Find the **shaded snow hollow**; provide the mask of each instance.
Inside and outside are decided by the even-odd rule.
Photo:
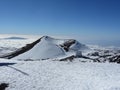
[[[43,36],[40,41],[40,42],[36,44],[33,48],[26,52],[15,57],[14,59],[35,59],[33,60],[38,59],[42,59],[55,58],[67,55],[67,53],[61,45],[62,45],[66,42],[69,42],[69,39],[55,39],[48,36]],[[70,46],[72,47],[69,47],[70,51],[74,52],[72,51],[76,52],[76,51],[85,49],[86,47],[75,40],[75,43]]]

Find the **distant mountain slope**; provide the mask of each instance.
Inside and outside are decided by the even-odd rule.
[[[10,39],[19,40],[17,39],[21,40],[26,39],[28,38],[18,37],[10,37],[6,38],[2,38],[5,39]]]

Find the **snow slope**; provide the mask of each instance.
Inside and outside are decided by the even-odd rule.
[[[84,63],[78,62],[76,59],[76,62],[62,62],[49,60],[37,61],[25,61],[7,60],[1,60],[0,58],[0,83],[9,83],[9,87],[5,90],[120,90],[120,65],[116,64],[102,63],[103,64],[97,63]]]
[[[73,54],[79,50],[83,50],[86,49],[85,45],[83,45],[76,41],[70,48],[70,52],[66,52],[60,45],[64,44],[64,43],[69,41],[69,39],[55,39],[48,36],[43,36],[41,39],[41,41],[35,45],[32,49],[22,54],[15,57],[14,59],[32,59],[36,60],[41,59],[46,59],[51,58],[64,57],[66,55],[73,53]],[[72,53],[71,51],[72,49]]]
[[[41,39],[41,41],[30,50],[14,58],[15,59],[35,59],[33,60],[38,59],[43,59],[54,58],[58,56],[65,55],[65,53],[63,49],[59,46],[55,44],[53,44],[55,43],[50,40],[52,38],[47,38],[45,37]]]
[[[88,47],[86,45],[82,44],[77,41],[76,40],[75,44],[74,44],[70,46],[70,50],[77,51],[81,51],[88,50]]]

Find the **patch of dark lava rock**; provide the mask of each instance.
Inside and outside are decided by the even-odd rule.
[[[70,51],[69,50],[69,47],[76,42],[76,40],[72,39],[67,41],[62,45],[59,46],[63,47],[66,52]]]
[[[109,58],[110,63],[111,62],[113,62],[120,63],[120,55],[116,55]]]
[[[5,83],[1,83],[0,86],[0,90],[5,90],[8,86],[10,84]]]

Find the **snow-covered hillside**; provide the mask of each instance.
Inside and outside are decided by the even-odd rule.
[[[15,59],[43,59],[54,58],[58,56],[65,55],[65,53],[63,49],[59,46],[57,45],[55,40],[51,38],[47,37],[43,37],[40,42],[36,45],[30,50],[14,58]],[[59,43],[58,41],[57,43]]]
[[[31,59],[35,60],[46,59],[54,58],[63,57],[74,55],[74,56],[78,55],[76,56],[80,56],[82,51],[88,50],[88,47],[86,45],[82,44],[77,41],[73,39],[55,39],[48,36],[45,36],[41,37],[41,38],[37,40],[32,43],[30,43],[25,46],[21,48],[20,48],[12,53],[9,53],[5,55],[0,56],[0,57],[5,58],[9,58],[9,59],[14,57],[14,59],[20,59],[18,60],[22,59],[24,60],[27,59]]]
[[[11,59],[0,59],[0,84],[3,83],[7,83],[8,85],[9,86],[5,89],[8,90],[120,90],[120,65],[118,64],[120,60],[120,48],[105,48],[97,46],[89,45],[85,45],[73,39],[57,39],[46,36],[45,36],[40,39],[40,41],[35,44],[32,48],[25,52]],[[22,49],[26,49],[30,44],[30,46],[39,38],[29,38],[27,39],[14,39],[1,39],[0,42],[0,55],[4,55],[9,54],[10,56],[12,52],[20,51]],[[110,62],[118,62],[116,63],[108,63]],[[21,59],[23,60],[18,60]],[[112,60],[114,61],[109,61]]]

